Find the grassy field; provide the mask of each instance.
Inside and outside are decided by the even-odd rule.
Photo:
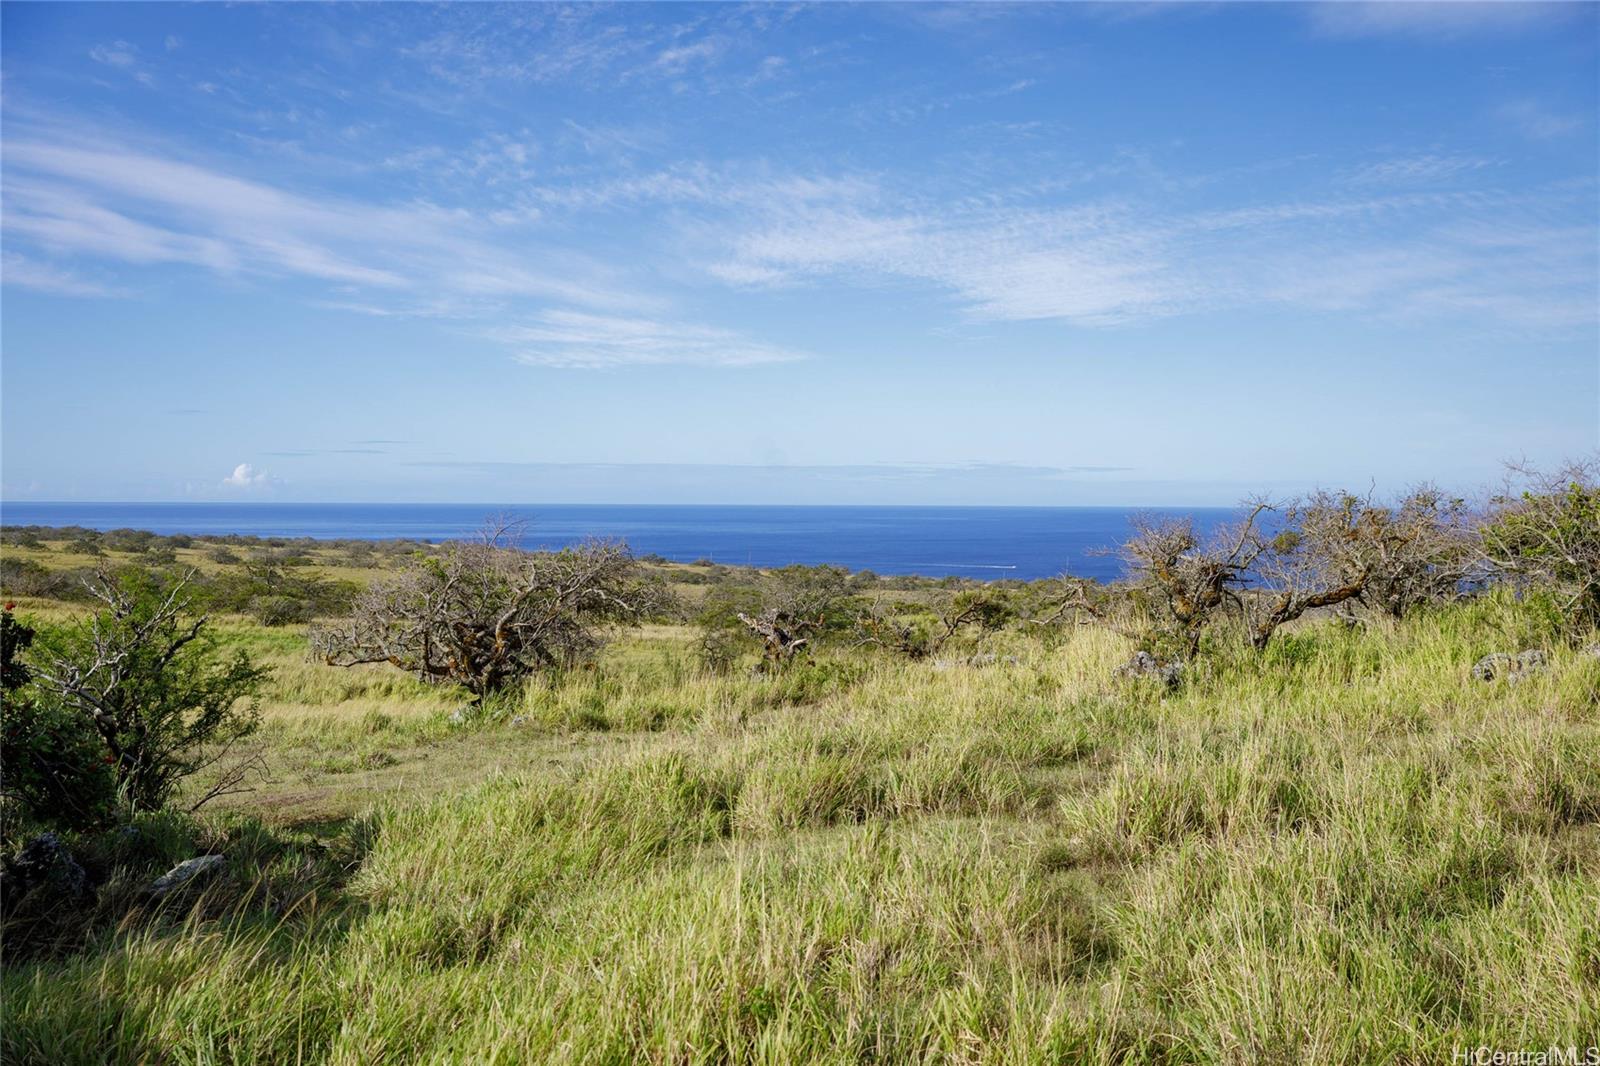
[[[207,811],[199,843],[228,853],[233,875],[190,909],[131,913],[72,954],[4,968],[4,1061],[701,1063],[730,1062],[1441,1062],[1457,1047],[1536,1048],[1600,1043],[1600,661],[1556,642],[1529,611],[1498,595],[1383,625],[1301,624],[1263,656],[1221,653],[1174,691],[1110,678],[1128,643],[1097,628],[997,636],[986,667],[837,651],[777,675],[713,674],[699,666],[693,629],[660,625],[621,636],[594,669],[531,684],[492,713],[470,714],[463,698],[379,667],[340,671],[307,660],[303,630],[226,621],[226,634],[275,669],[256,743],[273,778]],[[1469,678],[1478,656],[1532,646],[1548,648],[1551,667],[1514,685]],[[74,608],[24,600],[18,612],[48,619]]]

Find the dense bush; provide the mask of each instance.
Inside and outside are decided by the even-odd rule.
[[[0,558],[0,586],[8,595],[74,601],[81,601],[88,597],[83,583],[93,576],[91,571],[80,569],[52,570],[32,559]]]
[[[197,589],[197,597],[212,609],[235,613],[247,613],[266,625],[273,626],[307,622],[316,617],[330,617],[349,611],[360,588],[352,582],[323,579],[277,562],[254,561],[245,565],[243,571],[229,571],[213,577]]]
[[[968,635],[977,640],[1002,629],[1017,616],[1016,596],[1004,588],[990,587],[941,593],[935,602],[891,609],[877,604],[858,613],[855,620],[855,639],[858,644],[879,646],[913,659],[924,659],[939,653],[951,640]]]
[[[59,585],[55,575],[41,564],[31,559],[19,559],[13,556],[0,558],[0,588],[10,595],[38,597],[52,596]]]
[[[267,675],[242,650],[224,656],[206,628],[206,618],[190,616],[185,578],[165,580],[131,571],[116,579],[104,578],[91,589],[101,608],[91,617],[39,632],[28,659],[40,697],[81,723],[89,722],[111,761],[121,798],[134,810],[163,807],[183,779],[207,767],[223,767],[214,785],[200,803],[237,785],[248,768],[246,763],[227,764],[233,744],[256,729],[257,715],[250,700]]]
[[[1513,469],[1514,483],[1492,501],[1491,513],[1480,531],[1483,554],[1490,567],[1519,584],[1544,589],[1555,598],[1568,623],[1579,630],[1600,625],[1600,458],[1571,464],[1549,474],[1521,466]]]
[[[97,557],[103,556],[104,552],[98,535],[92,536],[82,536],[74,538],[68,545],[68,550],[73,553]]]
[[[106,753],[87,720],[42,697],[28,686],[32,676],[22,658],[37,636],[34,628],[16,619],[9,609],[0,614],[0,737],[3,744],[4,770],[0,782],[0,839],[9,844],[23,825],[42,824],[71,829],[87,828],[104,822],[113,811],[116,781],[106,760]]]
[[[104,550],[128,553],[141,553],[161,544],[163,538],[151,531],[122,528],[105,532],[100,539],[101,546]]]

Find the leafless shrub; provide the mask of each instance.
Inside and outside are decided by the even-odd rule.
[[[1146,639],[1151,627],[1128,585],[1103,583],[1092,579],[1063,574],[1058,577],[1029,586],[1015,603],[1016,616],[1023,625],[1046,632],[1059,631],[1068,626],[1101,625],[1135,641]]]
[[[1414,490],[1393,507],[1374,504],[1370,498],[1342,492],[1319,492],[1287,502],[1250,501],[1245,519],[1220,529],[1203,545],[1187,519],[1135,520],[1135,534],[1122,551],[1132,573],[1132,599],[1150,612],[1143,642],[1192,657],[1206,628],[1225,614],[1238,616],[1254,649],[1265,650],[1280,627],[1318,609],[1359,605],[1398,617],[1421,602],[1455,597],[1471,567],[1467,546],[1469,525],[1465,504],[1427,485]],[[1105,613],[1086,592],[1079,592],[1073,609]]]
[[[1360,502],[1351,535],[1342,542],[1349,545],[1347,553],[1355,557],[1344,564],[1345,571],[1366,573],[1366,585],[1359,599],[1370,610],[1399,619],[1421,604],[1459,599],[1465,582],[1474,573],[1472,517],[1463,499],[1452,497],[1428,484],[1412,489],[1394,508],[1375,506],[1368,499]]]
[[[1138,516],[1133,521],[1134,535],[1123,547],[1122,556],[1129,568],[1132,595],[1148,609],[1148,630],[1143,640],[1160,650],[1187,658],[1197,654],[1204,631],[1231,605],[1239,603],[1237,592],[1247,583],[1250,570],[1267,545],[1258,528],[1263,513],[1273,509],[1267,502],[1255,502],[1245,519],[1217,530],[1205,544],[1201,542],[1190,519]]]
[[[1283,528],[1268,538],[1257,525],[1251,532],[1253,561],[1250,568],[1251,588],[1233,592],[1230,598],[1243,617],[1250,642],[1257,651],[1265,650],[1278,628],[1312,610],[1340,605],[1360,597],[1367,587],[1372,565],[1367,529],[1374,528],[1360,499],[1348,494],[1317,493],[1285,505],[1280,512]]]
[[[643,579],[625,543],[595,540],[554,552],[529,553],[515,546],[521,531],[514,523],[491,524],[477,541],[452,543],[436,554],[414,559],[398,578],[374,584],[358,599],[349,618],[312,630],[313,652],[333,666],[386,662],[433,683],[456,683],[467,689],[476,701],[533,672],[566,668],[590,660],[603,645],[603,628],[613,623],[636,622],[663,605],[667,596],[660,585]]]

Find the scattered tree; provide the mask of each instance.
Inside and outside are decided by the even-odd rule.
[[[1368,500],[1362,502],[1353,542],[1361,561],[1345,568],[1365,572],[1367,581],[1359,600],[1370,610],[1399,619],[1420,604],[1458,599],[1473,570],[1471,516],[1463,499],[1452,497],[1427,484],[1410,491],[1393,509],[1374,505]]]
[[[1268,538],[1257,523],[1248,532],[1250,562],[1248,576],[1253,587],[1230,589],[1228,597],[1244,618],[1249,639],[1255,650],[1264,652],[1278,628],[1315,609],[1337,606],[1359,597],[1367,587],[1372,560],[1370,531],[1375,528],[1361,499],[1348,494],[1319,493],[1285,505],[1280,512],[1282,528]]]
[[[1525,585],[1546,588],[1554,597],[1567,622],[1577,628],[1600,625],[1600,455],[1571,463],[1551,472],[1542,472],[1524,463],[1511,465],[1505,488],[1493,499],[1480,536],[1480,555],[1491,571]]]
[[[349,611],[360,589],[351,581],[324,579],[299,567],[268,559],[247,561],[242,569],[216,575],[204,590],[205,599],[213,609],[249,614],[264,625],[275,626],[304,623],[316,618],[340,615]]]
[[[843,567],[827,566],[808,567],[796,565],[763,574],[756,594],[760,604],[759,608],[733,611],[734,617],[762,643],[764,665],[772,666],[783,665],[804,654],[818,637],[831,629],[846,629],[852,618],[849,573]]]
[[[1126,587],[1103,583],[1092,579],[1063,574],[1048,581],[1027,586],[1015,602],[1016,616],[1026,625],[1050,631],[1069,625],[1103,625],[1131,639],[1138,640],[1146,634],[1135,616],[1133,600]]]
[[[1133,519],[1134,535],[1123,547],[1122,555],[1131,572],[1132,595],[1148,611],[1148,632],[1144,641],[1160,652],[1188,659],[1198,652],[1204,631],[1229,605],[1238,603],[1237,591],[1247,583],[1249,571],[1266,546],[1258,528],[1261,517],[1272,505],[1256,501],[1243,521],[1219,529],[1203,545],[1188,518],[1137,516]]]
[[[595,540],[555,552],[530,553],[515,547],[520,530],[514,522],[489,527],[478,541],[452,543],[435,555],[414,558],[400,577],[376,583],[357,599],[350,617],[312,630],[312,649],[328,664],[390,663],[429,682],[459,684],[471,693],[475,702],[534,671],[564,669],[591,659],[603,645],[603,627],[616,622],[636,622],[665,605],[665,594],[659,584],[644,580],[625,543]]]
[[[1000,590],[986,587],[947,594],[938,604],[908,613],[876,604],[858,615],[856,623],[859,633],[857,646],[874,645],[895,651],[912,659],[923,659],[938,654],[948,642],[962,633],[975,631],[980,639],[1003,628],[1015,615],[1015,609],[1008,596]]]

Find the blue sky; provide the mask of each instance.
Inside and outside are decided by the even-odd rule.
[[[1128,504],[1230,503],[1251,490],[1486,483],[1509,456],[1547,463],[1600,446],[1598,7],[1590,4],[1348,5],[411,6],[3,5],[3,495],[6,499]]]

